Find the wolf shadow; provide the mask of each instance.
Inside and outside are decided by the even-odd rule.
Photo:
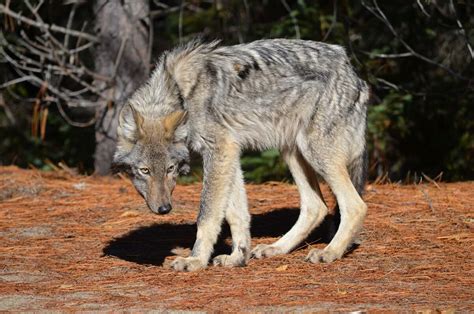
[[[197,228],[195,223],[189,224],[156,223],[152,225],[141,227],[110,241],[103,249],[103,256],[113,256],[133,263],[161,266],[166,258],[175,254],[171,251],[178,247],[187,248],[191,248],[195,241]],[[280,237],[288,231],[295,223],[299,214],[299,208],[279,208],[269,212],[252,215],[251,230],[252,238]],[[320,226],[314,230],[300,246],[300,248],[305,247],[307,243],[329,243],[337,230],[340,220],[340,214],[328,215]],[[227,223],[224,223],[219,239],[214,250],[214,255],[226,254],[230,254],[231,248],[226,239],[230,237],[230,232]]]

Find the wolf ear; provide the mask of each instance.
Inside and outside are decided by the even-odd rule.
[[[119,115],[118,124],[118,135],[122,137],[130,142],[136,142],[140,138],[143,133],[143,123],[144,119],[142,115],[130,104],[126,104],[121,111]]]
[[[174,134],[177,128],[181,125],[185,123],[187,119],[187,111],[179,110],[178,110],[164,117],[163,122],[164,129],[165,133],[164,132],[166,140],[171,140],[174,136]]]

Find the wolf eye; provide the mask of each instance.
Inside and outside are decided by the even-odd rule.
[[[149,172],[150,172],[148,168],[144,167],[140,168],[139,167],[139,171],[143,174],[149,174]]]
[[[173,163],[172,165],[169,166],[167,170],[168,173],[170,173],[174,171],[176,167]]]

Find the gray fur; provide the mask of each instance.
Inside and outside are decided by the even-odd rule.
[[[289,233],[271,246],[258,247],[252,252],[256,258],[286,253],[300,243],[321,221],[328,211],[319,191],[316,173],[323,177],[336,195],[341,212],[341,225],[333,240],[324,250],[310,252],[307,259],[312,262],[330,262],[341,257],[360,229],[366,212],[366,206],[360,197],[365,181],[365,146],[366,108],[369,96],[368,85],[356,75],[343,48],[335,45],[299,40],[274,39],[221,48],[216,42],[205,44],[194,41],[163,54],[149,81],[135,93],[120,116],[119,139],[115,160],[135,169],[138,163],[146,163],[153,181],[176,180],[163,174],[173,158],[179,163],[186,164],[189,148],[201,154],[204,162],[204,180],[198,224],[197,240],[190,258],[177,258],[172,266],[177,270],[196,270],[206,266],[224,218],[229,221],[234,242],[232,254],[214,259],[215,265],[234,266],[246,264],[250,250],[249,217],[239,160],[240,152],[247,148],[260,150],[274,148],[281,150],[290,167],[301,194],[302,216]],[[144,125],[145,136],[137,136],[139,123]]]

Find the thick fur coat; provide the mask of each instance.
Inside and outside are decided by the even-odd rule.
[[[250,255],[250,219],[239,161],[239,156],[243,149],[279,149],[288,164],[300,192],[301,200],[301,214],[294,227],[274,244],[257,246],[252,252],[257,258],[286,253],[292,250],[320,223],[327,213],[327,208],[321,195],[316,174],[320,175],[329,185],[336,196],[341,214],[341,224],[330,244],[323,250],[312,250],[306,258],[312,262],[330,262],[341,257],[353,241],[362,224],[366,211],[366,206],[360,197],[365,183],[366,163],[365,143],[366,115],[369,92],[367,84],[356,75],[342,46],[299,40],[274,39],[233,46],[222,47],[216,42],[205,44],[195,41],[163,54],[148,82],[136,92],[122,111],[119,119],[118,140],[115,162],[131,173],[136,187],[154,212],[165,213],[171,209],[171,195],[178,173],[187,171],[188,149],[201,153],[204,164],[204,183],[199,214],[197,239],[190,257],[176,259],[172,266],[177,270],[196,270],[206,266],[210,257],[224,218],[230,224],[233,240],[232,254],[214,258],[215,265],[234,266],[245,265]]]

